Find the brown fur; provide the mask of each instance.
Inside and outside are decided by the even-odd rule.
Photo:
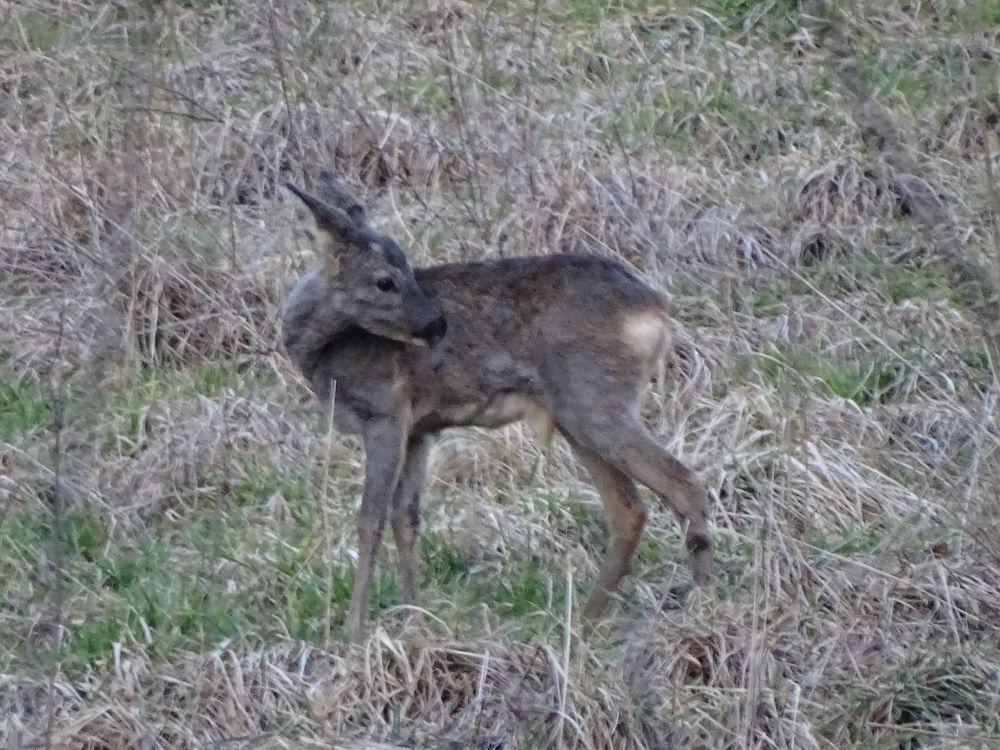
[[[431,436],[446,427],[464,425],[496,427],[525,418],[542,427],[552,423],[573,448],[600,493],[610,527],[609,549],[584,615],[597,617],[628,568],[646,517],[635,482],[648,486],[685,526],[693,573],[698,584],[709,580],[712,553],[705,494],[691,471],[663,449],[644,428],[639,417],[639,401],[666,343],[667,313],[663,297],[611,259],[576,255],[556,255],[446,265],[410,270],[393,242],[367,228],[363,208],[327,173],[321,174],[321,201],[293,188],[315,214],[328,258],[298,283],[287,304],[283,333],[287,350],[321,400],[328,400],[335,380],[337,428],[361,434],[366,450],[365,486],[358,518],[359,560],[347,622],[348,634],[357,639],[367,612],[369,587],[385,521],[391,522],[400,553],[405,601],[416,603],[419,501]],[[395,291],[382,292],[374,284],[391,274]]]

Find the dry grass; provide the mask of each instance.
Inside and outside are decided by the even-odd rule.
[[[32,0],[0,9],[0,300],[0,745],[57,747],[618,748],[982,748],[1000,746],[1000,431],[997,420],[1000,121],[1000,16],[995,2],[703,3],[412,0],[404,3],[190,2],[112,4]],[[358,445],[327,430],[276,341],[284,293],[311,259],[280,181],[306,181],[320,165],[332,168],[367,202],[377,223],[403,243],[415,263],[573,250],[618,256],[674,298],[675,341],[645,410],[649,425],[717,491],[718,590],[692,593],[674,520],[656,509],[615,613],[584,640],[575,606],[595,575],[605,537],[596,496],[559,441],[542,453],[526,429],[448,434],[436,450],[425,521],[426,616],[405,627],[389,564],[375,583],[380,620],[364,648],[346,648],[338,637],[354,552],[352,512],[362,474]]]

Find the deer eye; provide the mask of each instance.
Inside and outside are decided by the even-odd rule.
[[[394,280],[388,277],[383,277],[376,280],[376,285],[379,290],[385,292],[389,292],[398,291],[398,287]]]

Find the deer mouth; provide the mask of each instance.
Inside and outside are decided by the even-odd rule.
[[[439,316],[423,327],[414,334],[416,338],[421,339],[427,346],[432,346],[443,338],[447,331],[447,321],[443,316]]]
[[[432,341],[417,334],[407,334],[400,331],[374,324],[367,324],[362,327],[369,332],[380,337],[401,343],[424,347],[429,347],[438,340],[437,338]]]

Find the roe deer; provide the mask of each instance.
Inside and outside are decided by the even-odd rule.
[[[321,265],[303,277],[292,292],[283,317],[284,346],[321,401],[328,403],[335,383],[334,421],[339,429],[361,434],[366,454],[363,496],[357,518],[358,562],[346,623],[349,638],[359,639],[367,612],[370,584],[385,522],[391,522],[400,558],[403,598],[410,605],[417,600],[419,506],[431,437],[444,428],[461,425],[495,427],[525,418],[559,430],[589,473],[603,503],[610,530],[609,548],[583,615],[593,619],[605,609],[610,593],[627,571],[647,515],[635,482],[649,487],[685,526],[694,580],[700,585],[709,581],[712,553],[705,494],[691,470],[662,448],[644,428],[639,415],[640,399],[666,346],[668,321],[664,298],[613,260],[581,255],[555,255],[452,264],[411,269],[397,243],[367,226],[364,208],[327,172],[322,172],[319,198],[287,185],[311,211],[317,223]]]

